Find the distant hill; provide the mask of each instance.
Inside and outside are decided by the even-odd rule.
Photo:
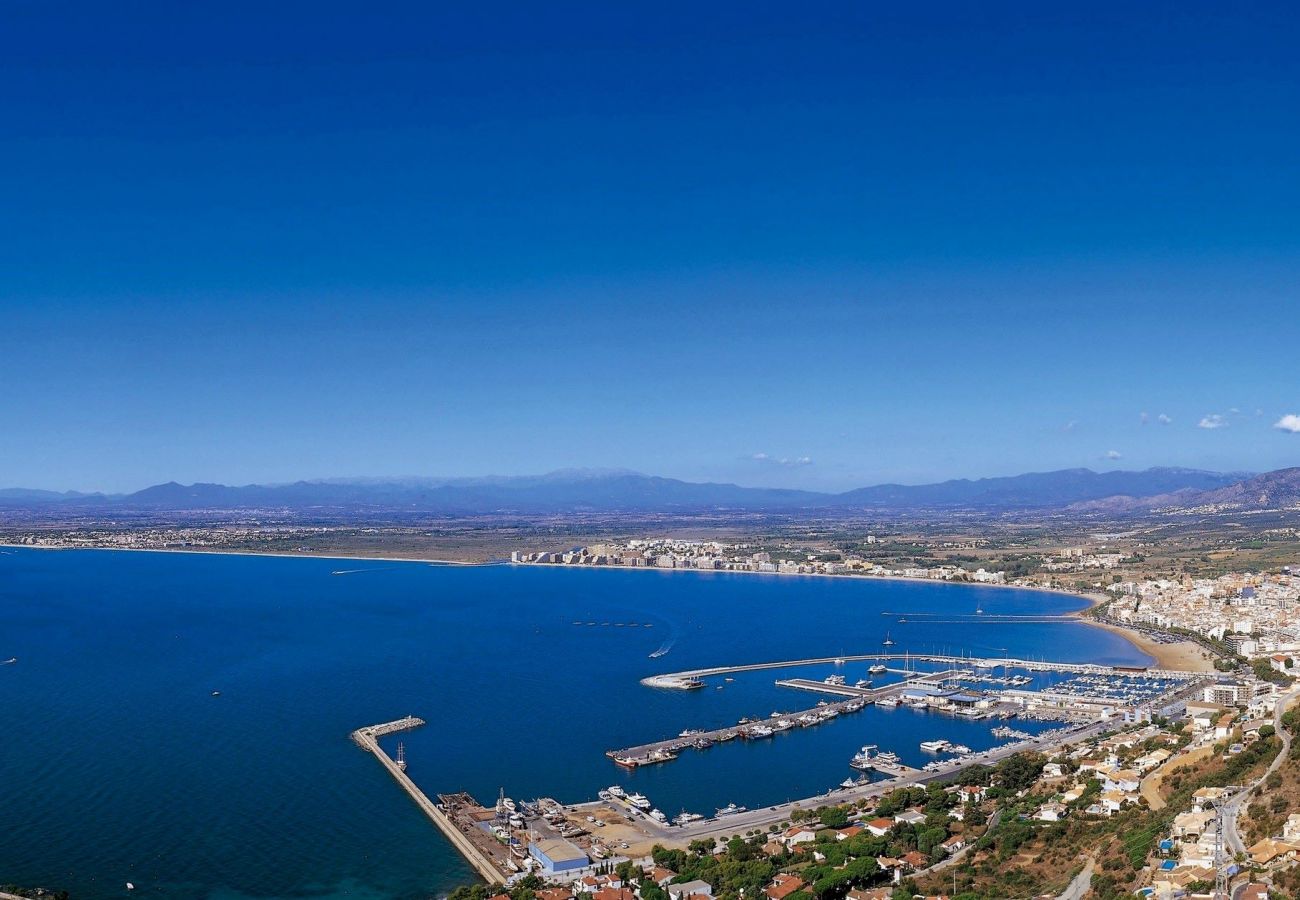
[[[0,490],[0,506],[66,505],[102,509],[177,511],[271,509],[305,512],[347,510],[360,514],[383,511],[466,515],[498,513],[538,514],[572,512],[687,512],[691,511],[818,512],[958,510],[989,511],[1070,507],[1127,510],[1146,498],[1196,496],[1209,492],[1236,490],[1249,475],[1174,468],[1155,468],[1143,471],[1094,472],[1083,468],[972,480],[963,479],[924,485],[885,484],[836,494],[800,490],[746,487],[725,483],[696,483],[620,470],[564,470],[536,476],[444,479],[342,479],[303,481],[280,485],[160,484],[123,496],[61,494],[45,491]]]
[[[1178,505],[1191,506],[1220,506],[1245,509],[1283,509],[1300,507],[1300,467],[1293,467],[1261,474],[1228,486],[1180,498]]]
[[[73,491],[60,492],[47,490],[20,488],[0,488],[0,503],[55,502],[84,499],[104,496],[99,494],[91,494]]]
[[[460,479],[441,481],[306,481],[274,486],[252,485],[233,487],[215,484],[180,485],[173,482],[144,489],[120,499],[123,506],[179,509],[252,508],[282,507],[298,509],[346,507],[465,514],[508,512],[534,513],[583,510],[606,511],[627,510],[648,511],[723,508],[763,510],[786,509],[817,505],[828,495],[805,491],[742,487],[732,484],[696,483],[626,472],[585,473],[580,471],[514,478]]]
[[[1100,473],[1084,468],[973,480],[961,479],[926,485],[910,486],[888,484],[859,489],[838,495],[836,505],[890,508],[948,508],[955,507],[1004,509],[1055,507],[1120,495],[1142,497],[1184,490],[1206,490],[1230,485],[1247,477],[1247,473],[1217,473],[1181,468],[1154,468],[1142,471],[1115,471]]]

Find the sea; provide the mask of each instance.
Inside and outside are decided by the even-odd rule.
[[[412,778],[430,795],[466,790],[488,804],[499,796],[585,801],[611,783],[642,792],[671,817],[684,810],[708,814],[729,802],[754,807],[820,793],[854,773],[846,764],[860,745],[876,744],[916,766],[927,760],[917,743],[940,736],[981,750],[997,744],[987,725],[908,709],[872,709],[763,741],[733,741],[659,766],[625,772],[604,755],[607,750],[815,705],[820,696],[775,686],[775,678],[843,674],[850,683],[868,676],[863,662],[743,673],[694,691],[651,689],[639,683],[647,675],[698,667],[879,652],[887,637],[895,650],[1141,665],[1152,661],[1120,636],[1076,621],[1013,621],[999,616],[1062,614],[1086,605],[1076,597],[1028,590],[872,579],[498,565],[484,566],[194,553],[5,549],[0,550],[0,660],[18,659],[0,670],[0,883],[65,890],[78,900],[131,896],[199,898],[435,898],[476,876],[383,769],[347,737],[357,727],[416,714],[429,725],[383,741],[390,754],[402,739]]]

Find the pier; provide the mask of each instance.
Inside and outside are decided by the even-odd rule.
[[[693,747],[697,741],[707,742],[708,746],[738,738],[751,739],[764,739],[782,731],[824,723],[841,714],[856,712],[865,707],[866,701],[857,696],[858,689],[848,688],[853,694],[853,699],[822,705],[796,712],[778,713],[763,719],[756,719],[708,731],[696,731],[676,737],[620,749],[607,751],[606,755],[621,765],[633,768],[674,760],[679,752]],[[772,730],[767,734],[757,734],[750,731],[753,726],[762,726]],[[790,723],[782,726],[781,721]]]
[[[692,681],[712,676],[773,669],[817,665],[842,664],[848,662],[902,662],[905,666],[912,662],[930,663],[962,668],[1014,668],[1026,670],[1095,675],[1141,674],[1150,676],[1183,679],[1204,679],[1205,673],[1186,671],[1079,663],[1050,662],[1012,658],[982,658],[949,655],[902,653],[873,653],[846,656],[811,658],[724,666],[667,673],[642,679],[642,684],[651,687],[680,689],[691,685]]]
[[[468,833],[463,833],[442,808],[430,800],[385,751],[378,744],[379,737],[423,726],[426,722],[412,715],[402,719],[361,728],[351,733],[351,739],[364,750],[374,755],[399,785],[432,821],[482,878],[490,884],[504,883],[510,875],[492,857],[488,848],[481,848],[474,843]]]

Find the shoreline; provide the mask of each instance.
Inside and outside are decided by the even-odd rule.
[[[1200,644],[1190,640],[1184,640],[1168,643],[1157,642],[1145,634],[1113,623],[1090,619],[1085,619],[1088,624],[1111,632],[1123,637],[1144,653],[1156,659],[1158,667],[1162,668],[1209,673],[1214,673],[1213,658]]]
[[[1154,667],[1180,670],[1214,672],[1213,665],[1206,652],[1196,642],[1159,643],[1141,633],[1110,623],[1102,622],[1084,614],[1109,600],[1104,594],[1081,593],[1060,588],[969,582],[890,575],[847,575],[824,573],[794,573],[687,569],[625,566],[597,566],[580,564],[522,563],[504,562],[511,566],[565,569],[633,571],[673,573],[772,576],[780,578],[820,578],[869,581],[884,581],[1042,592],[1082,601],[1084,606],[1080,609],[1054,615],[1064,621],[1071,621],[1106,630],[1123,638],[1139,652],[1150,658]],[[341,554],[261,550],[59,546],[0,543],[0,548],[27,550],[66,551],[102,551],[202,555],[254,556],[296,559],[323,559],[341,561],[427,564],[472,567],[500,564],[421,557],[368,556]]]
[[[301,552],[190,548],[164,548],[32,545],[5,543],[0,542],[0,549],[42,550],[49,551],[99,551],[132,552],[189,555],[211,555],[256,556],[298,559],[323,559],[343,561],[376,561],[400,563],[415,563],[470,567],[498,565],[493,563],[419,557],[364,556]]]

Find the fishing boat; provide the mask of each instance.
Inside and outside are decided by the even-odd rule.
[[[853,768],[865,771],[874,769],[874,752],[878,749],[877,745],[864,745],[851,759],[849,764]]]

